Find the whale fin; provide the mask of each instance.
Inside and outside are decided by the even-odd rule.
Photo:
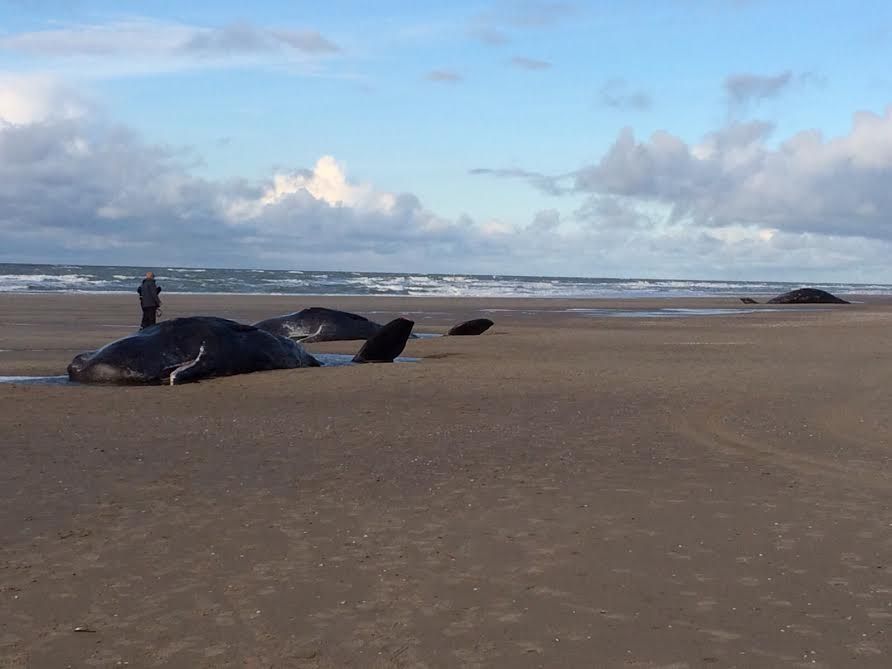
[[[320,336],[325,326],[324,324],[320,324],[317,330],[314,332],[305,336],[302,336],[295,339],[300,343],[311,343],[321,340]]]
[[[205,343],[201,344],[197,357],[178,366],[170,373],[169,382],[171,386],[180,384],[194,380],[199,376],[196,366],[200,363],[205,353]]]
[[[378,332],[368,339],[353,359],[354,363],[383,362],[391,362],[402,353],[411,334],[415,322],[402,318],[397,318],[384,325]]]

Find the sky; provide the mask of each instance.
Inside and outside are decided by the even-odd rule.
[[[676,0],[569,2],[538,0],[458,0],[448,3],[330,1],[0,0],[0,262],[38,262],[695,279],[892,282],[892,73],[892,3],[860,1]]]

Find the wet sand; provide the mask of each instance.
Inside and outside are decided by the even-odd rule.
[[[458,320],[487,314],[498,324],[483,337],[414,339],[405,351],[419,363],[280,371],[234,377],[179,387],[121,388],[0,385],[0,666],[5,667],[625,667],[892,667],[892,430],[892,306],[882,300],[818,311],[789,308],[763,313],[678,319],[593,318],[566,309],[610,307],[738,307],[735,299],[639,301],[169,296],[165,299],[165,317],[205,312],[249,321],[319,303],[355,310],[381,321],[405,313],[421,332],[441,332]],[[0,295],[0,375],[61,374],[72,355],[132,331],[138,315],[130,296]],[[309,346],[314,351],[355,352],[358,341]]]

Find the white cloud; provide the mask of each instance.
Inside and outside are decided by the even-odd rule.
[[[481,231],[485,236],[496,237],[511,235],[516,233],[517,229],[512,225],[504,221],[496,219],[491,219],[481,224]]]
[[[386,214],[392,212],[397,203],[397,196],[391,193],[375,191],[370,184],[360,184],[349,182],[342,166],[331,156],[322,156],[312,170],[302,170],[290,173],[278,173],[273,175],[271,184],[257,197],[233,201],[226,209],[230,220],[237,221],[259,218],[266,209],[292,197],[305,195],[333,207],[347,207],[361,210]]]
[[[75,25],[54,29],[12,34],[0,38],[0,49],[41,56],[123,56],[158,55],[172,52],[186,45],[199,32],[195,27],[144,19],[136,19],[105,24]]]
[[[552,196],[586,198],[570,218],[578,228],[559,227],[567,249],[606,249],[605,255],[594,258],[595,273],[605,273],[609,267],[626,275],[635,268],[648,276],[724,276],[802,279],[835,278],[892,279],[892,271],[882,259],[892,248],[892,188],[892,108],[881,114],[856,112],[849,132],[829,138],[817,131],[803,131],[778,141],[770,122],[733,123],[707,135],[694,144],[665,131],[654,132],[648,139],[638,139],[630,128],[623,131],[599,160],[574,172],[553,176],[518,168],[498,169],[477,168],[472,173],[523,181]]]
[[[461,82],[463,79],[462,75],[452,70],[444,69],[436,69],[428,72],[425,76],[426,80],[434,83],[451,84]]]
[[[41,75],[28,76],[24,75],[12,75],[0,73],[0,124],[26,124],[45,121],[50,118],[74,118],[85,113],[87,106],[85,101],[63,87],[52,77]]]
[[[745,104],[752,101],[765,99],[777,96],[790,86],[793,81],[793,74],[789,69],[776,75],[759,75],[748,73],[742,73],[729,75],[724,82],[724,88],[731,102],[735,104]]]
[[[633,89],[624,79],[611,79],[602,86],[599,92],[599,101],[605,106],[617,109],[641,111],[650,109],[652,105],[652,98],[646,91]]]
[[[340,48],[316,31],[304,30],[259,28],[244,22],[230,24],[221,28],[203,29],[196,30],[181,47],[184,51],[211,53],[258,52],[288,48],[305,53],[321,54],[338,52]]]
[[[527,228],[528,231],[538,234],[550,234],[555,232],[561,224],[561,213],[556,209],[542,210],[536,213],[532,221]]]
[[[471,38],[492,46],[499,46],[511,41],[510,33],[523,30],[552,28],[580,13],[580,7],[574,3],[539,0],[502,0],[472,19],[468,32]]]
[[[280,174],[275,176],[273,185],[265,194],[263,198],[264,204],[274,204],[286,196],[305,189],[313,197],[334,206],[349,206],[382,211],[389,211],[394,207],[395,198],[391,193],[375,193],[370,185],[349,183],[341,165],[331,156],[324,156],[318,160],[313,170],[289,175]]]
[[[118,263],[156,261],[240,266],[257,264],[263,257],[295,265],[326,265],[329,260],[351,266],[350,259],[373,269],[396,269],[413,260],[419,268],[429,264],[445,269],[456,260],[502,252],[493,236],[466,218],[450,221],[431,213],[413,194],[381,192],[369,184],[353,182],[333,157],[323,156],[312,169],[282,172],[262,180],[213,181],[193,175],[184,153],[144,143],[133,131],[107,123],[100,114],[63,118],[32,113],[21,123],[0,127],[0,257],[11,261],[32,258]],[[17,93],[36,109],[41,97],[22,87]]]
[[[244,21],[216,27],[192,25],[139,18],[107,23],[72,25],[51,29],[0,35],[0,50],[31,58],[44,65],[49,64],[56,70],[70,69],[80,76],[113,76],[175,70],[231,66],[311,65],[320,63],[320,59],[337,54],[341,47],[315,30],[275,26],[258,26]]]
[[[892,239],[892,220],[885,214],[892,209],[892,191],[887,187],[892,177],[892,108],[881,115],[865,112],[855,114],[850,132],[839,137],[827,138],[817,131],[802,131],[777,144],[770,143],[772,125],[760,122],[734,124],[706,136],[700,143],[691,145],[668,132],[656,132],[646,141],[638,141],[630,129],[625,130],[599,162],[577,172],[574,188],[580,192],[611,194],[669,206],[673,218],[708,227],[747,225],[765,229]]]
[[[529,71],[539,71],[549,69],[553,67],[552,63],[546,61],[519,56],[516,56],[511,59],[510,64],[516,68]]]
[[[774,75],[764,75],[749,73],[737,73],[729,75],[725,80],[723,85],[728,104],[729,114],[737,115],[767,100],[777,98],[795,87],[807,85],[819,85],[823,83],[824,78],[812,72],[804,72],[796,75],[792,70],[785,70]]]

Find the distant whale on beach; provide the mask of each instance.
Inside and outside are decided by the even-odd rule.
[[[253,326],[215,317],[187,317],[166,321],[110,343],[96,351],[77,355],[68,366],[68,378],[74,382],[100,384],[181,384],[209,378],[272,370],[321,366],[320,362],[293,340],[270,333]],[[401,353],[410,334],[413,322],[398,318],[380,330],[381,337],[372,336],[354,360],[358,362],[391,362]]]
[[[479,318],[460,323],[452,327],[447,333],[448,336],[480,335],[494,325],[492,320],[485,318]]]
[[[849,304],[851,303],[823,290],[811,288],[800,288],[780,295],[767,301],[766,304]],[[744,304],[758,304],[757,301],[751,298],[739,298]]]

